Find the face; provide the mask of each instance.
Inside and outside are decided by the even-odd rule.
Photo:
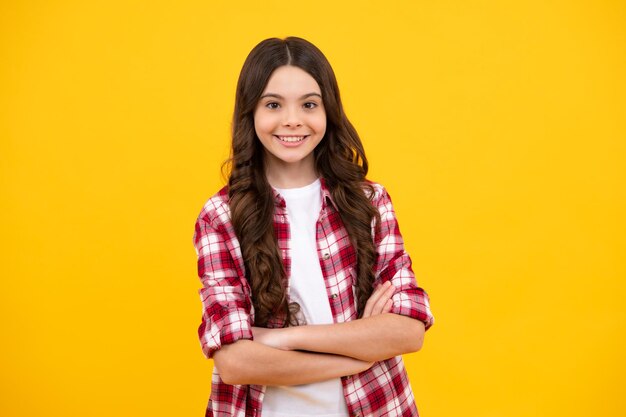
[[[268,171],[284,169],[289,169],[292,173],[294,167],[305,176],[314,172],[314,150],[324,136],[326,128],[326,115],[321,96],[321,89],[313,77],[303,70],[294,66],[281,66],[273,72],[261,96],[254,113],[254,121],[256,133],[265,149]]]

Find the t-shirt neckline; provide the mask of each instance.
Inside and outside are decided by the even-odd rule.
[[[281,196],[286,197],[296,196],[310,193],[316,190],[319,191],[321,188],[321,181],[319,177],[315,181],[310,184],[301,187],[289,188],[283,188],[273,187]]]

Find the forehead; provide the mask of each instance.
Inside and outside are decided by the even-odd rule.
[[[294,94],[299,95],[305,94],[313,92],[321,94],[321,90],[318,84],[312,76],[301,68],[294,66],[280,66],[271,75],[265,88],[263,93],[273,93],[286,96]]]

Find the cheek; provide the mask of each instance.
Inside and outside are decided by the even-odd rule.
[[[259,112],[260,113],[255,113],[254,118],[254,126],[258,136],[259,135],[265,133],[273,128],[273,123],[270,117]]]
[[[323,117],[320,121],[317,129],[320,134],[324,134],[326,130],[327,120],[326,122],[326,117]]]
[[[327,123],[326,116],[327,115],[323,114],[317,116],[309,122],[312,128],[313,127],[317,133],[323,134],[325,132]]]

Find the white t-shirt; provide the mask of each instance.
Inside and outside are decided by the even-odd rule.
[[[290,301],[296,301],[300,306],[299,320],[304,319],[306,324],[332,324],[333,320],[325,284],[318,258],[316,240],[316,225],[321,209],[321,183],[319,179],[312,184],[298,188],[276,190],[285,200],[290,229],[291,274],[289,278],[290,285],[289,292]],[[267,386],[262,409],[262,417],[322,416],[327,417],[349,417],[340,377],[317,383],[294,386]]]

